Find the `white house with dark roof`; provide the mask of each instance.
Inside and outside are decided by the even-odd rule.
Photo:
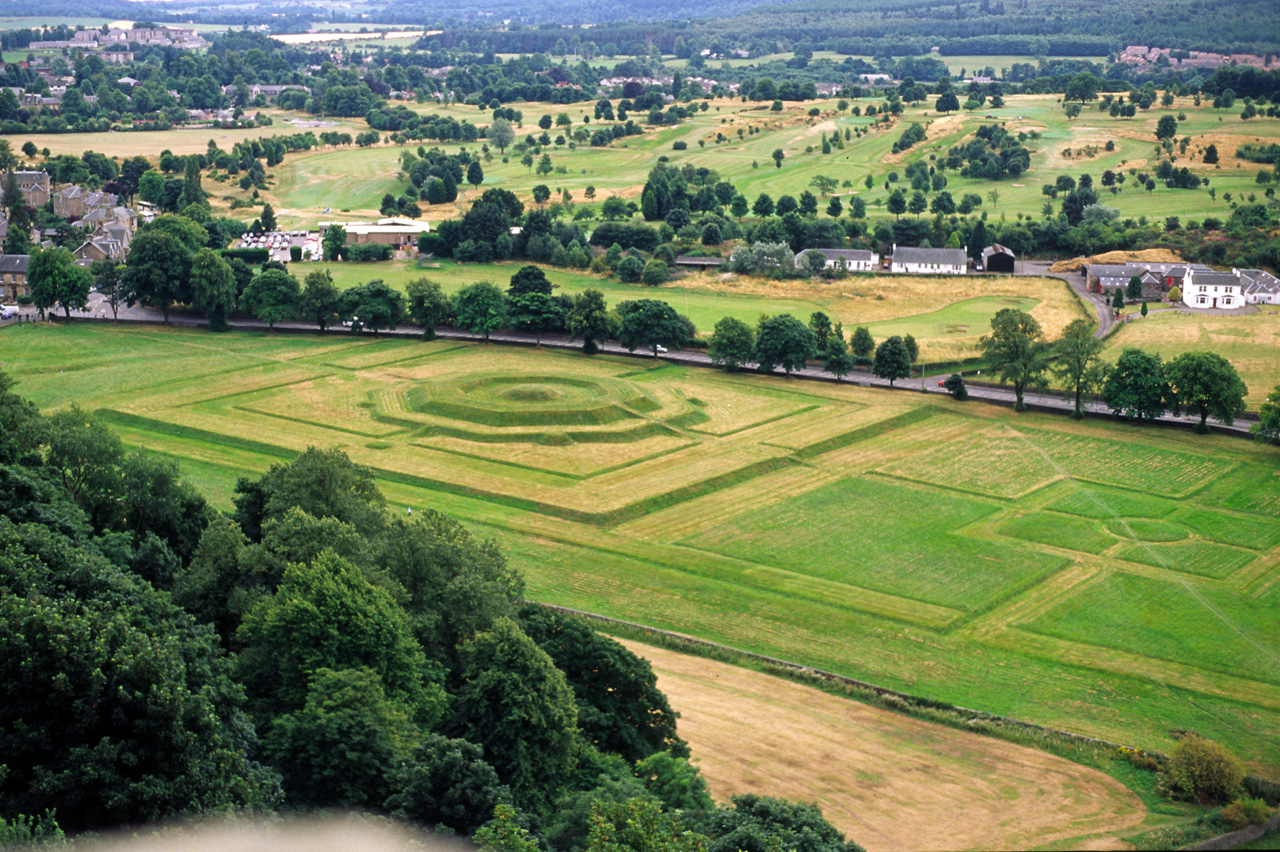
[[[1244,286],[1242,280],[1235,272],[1224,272],[1204,271],[1192,267],[1185,278],[1183,288],[1183,303],[1194,308],[1239,309],[1247,304],[1243,294]]]
[[[1248,304],[1280,304],[1280,279],[1262,270],[1254,269],[1240,269],[1232,271],[1242,280],[1244,301]]]
[[[900,248],[895,244],[893,248],[890,271],[896,273],[927,274],[943,274],[958,275],[967,273],[968,257],[965,249],[904,247]]]
[[[797,269],[808,269],[808,255],[815,253],[821,255],[825,262],[825,269],[839,269],[852,272],[872,272],[877,269],[880,261],[879,255],[868,250],[824,249],[813,248],[802,251],[795,256],[795,265]]]

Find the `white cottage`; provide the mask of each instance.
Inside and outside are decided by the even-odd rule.
[[[1204,271],[1192,267],[1188,272],[1184,280],[1182,301],[1187,305],[1194,308],[1213,308],[1236,309],[1246,305],[1243,293],[1243,283],[1235,273]]]
[[[797,254],[795,258],[795,266],[799,269],[808,269],[808,255],[816,253],[824,257],[825,268],[832,269],[840,269],[851,272],[874,272],[879,266],[879,255],[869,250],[819,249],[807,249]]]
[[[894,244],[890,271],[896,273],[961,275],[967,273],[968,259],[966,249],[898,247]]]

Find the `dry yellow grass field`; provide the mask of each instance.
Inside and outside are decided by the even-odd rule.
[[[623,644],[652,663],[660,687],[681,716],[679,728],[718,801],[746,792],[819,803],[825,816],[850,839],[875,852],[886,850],[1006,849],[1067,843],[1073,848],[1127,848],[1115,835],[1129,832],[1144,821],[1147,812],[1136,795],[1114,779],[1098,771],[1037,750],[951,729],[845,699],[754,671],[633,642]]]

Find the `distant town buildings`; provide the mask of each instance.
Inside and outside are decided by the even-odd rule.
[[[207,48],[208,42],[193,29],[166,27],[154,28],[110,29],[105,34],[98,29],[86,29],[75,32],[70,40],[32,41],[28,47],[32,51],[80,48],[93,51],[115,46],[146,45],[170,46],[185,49]],[[105,61],[129,61],[109,59]],[[103,50],[103,56],[110,51]]]

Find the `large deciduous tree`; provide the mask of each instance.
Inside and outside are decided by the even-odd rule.
[[[404,316],[405,310],[405,303],[403,295],[386,284],[379,278],[358,286],[349,288],[342,293],[339,310],[341,316],[351,318],[352,332],[368,329],[375,333],[383,329],[394,329]]]
[[[1073,418],[1083,418],[1082,403],[1083,394],[1089,389],[1099,387],[1105,376],[1105,371],[1099,370],[1102,341],[1094,337],[1092,324],[1082,318],[1071,322],[1065,329],[1062,337],[1053,345],[1057,359],[1053,367],[1054,374],[1065,383],[1074,396]]]
[[[506,148],[515,140],[515,130],[510,121],[504,118],[495,118],[487,128],[486,137],[490,143],[499,148],[500,153],[504,153]]]
[[[229,263],[211,249],[202,247],[193,257],[190,276],[190,283],[192,294],[192,307],[205,313],[208,319],[210,331],[220,332],[229,330],[228,316],[235,310],[238,295],[235,277]]]
[[[347,244],[347,234],[344,227],[339,224],[332,224],[326,230],[322,239],[322,256],[325,261],[332,262],[340,260],[345,253]]]
[[[854,356],[861,359],[869,358],[874,352],[876,347],[874,339],[867,328],[863,326],[859,326],[855,330],[851,338],[850,349]]]
[[[128,294],[128,304],[140,303],[146,306],[160,309],[167,325],[172,304],[190,301],[191,296],[190,271],[194,251],[174,234],[160,229],[153,229],[154,223],[136,236],[132,241],[122,280]]]
[[[373,585],[360,569],[328,549],[307,564],[292,564],[285,568],[276,594],[262,600],[245,617],[237,633],[244,646],[239,662],[240,673],[256,709],[265,718],[305,707],[311,679],[322,669],[367,667],[377,674],[390,697],[404,707],[413,721],[429,729],[440,718],[446,704],[443,688],[410,630],[407,615],[387,589]]]
[[[498,286],[488,281],[481,281],[463,288],[454,297],[454,313],[457,326],[474,334],[483,334],[484,339],[488,340],[491,332],[504,328],[507,324],[509,307],[506,295]]]
[[[846,841],[843,835],[826,820],[817,805],[795,803],[775,798],[745,794],[732,797],[732,807],[717,809],[710,817],[707,828],[711,839],[707,852],[768,852],[779,848],[798,852],[862,852],[862,847],[851,841]]]
[[[756,334],[755,359],[761,372],[771,372],[780,365],[787,374],[805,367],[807,361],[817,355],[817,338],[812,329],[789,313],[762,320]]]
[[[724,317],[716,323],[708,348],[708,355],[713,363],[731,372],[744,366],[753,360],[755,351],[755,333],[748,324],[734,317]]]
[[[1200,414],[1199,432],[1208,432],[1207,418],[1211,415],[1224,424],[1231,425],[1236,416],[1245,410],[1244,398],[1248,392],[1245,384],[1231,363],[1218,353],[1202,352],[1188,352],[1176,357],[1165,366],[1165,374],[1170,390],[1170,401],[1175,410],[1183,408]]]
[[[326,269],[318,269],[308,273],[304,280],[299,302],[299,314],[316,323],[321,331],[325,331],[331,324],[339,319],[341,306],[341,294],[334,283],[330,272]]]
[[[1123,350],[1102,389],[1103,398],[1107,405],[1121,417],[1142,422],[1152,420],[1165,413],[1170,394],[1160,357],[1134,348]]]
[[[317,518],[335,518],[365,532],[381,529],[384,524],[385,498],[377,488],[373,469],[355,463],[339,449],[310,448],[286,464],[275,464],[258,480],[239,479],[233,499],[236,509],[234,516],[245,534],[253,541],[261,540],[263,526],[267,521],[280,518],[291,509],[296,507]]]
[[[418,730],[402,707],[387,695],[380,677],[371,669],[364,667],[335,670],[321,667],[311,674],[304,707],[274,719],[264,740],[264,753],[281,775],[284,789],[291,803],[305,807],[380,808],[391,793],[395,773],[417,739]]]
[[[523,580],[492,540],[480,540],[458,522],[431,509],[407,519],[393,520],[375,542],[371,562],[399,586],[400,597],[415,637],[429,657],[456,669],[458,646],[491,628],[498,617],[515,617],[518,601],[523,597]]]
[[[991,333],[979,339],[979,346],[985,360],[998,374],[1001,381],[1012,383],[1015,394],[1015,411],[1025,411],[1023,396],[1026,387],[1040,385],[1047,369],[1050,348],[1043,338],[1043,332],[1038,322],[1028,313],[1016,309],[1006,308],[997,312],[991,321]]]
[[[852,370],[855,364],[855,360],[844,338],[842,328],[838,324],[829,336],[820,354],[824,370],[832,374],[839,381]]]
[[[872,369],[873,375],[889,380],[891,389],[897,379],[908,378],[911,373],[911,360],[908,348],[902,337],[895,335],[883,341],[876,349]]]
[[[510,790],[502,784],[492,766],[484,760],[484,754],[480,746],[462,739],[453,739],[434,734],[424,738],[403,763],[394,780],[395,793],[387,800],[387,808],[398,816],[425,826],[443,825],[455,831],[471,833],[493,817],[495,806],[511,804]]]
[[[507,293],[510,298],[530,293],[536,293],[551,296],[553,286],[541,268],[533,265],[525,265],[512,275]]]
[[[301,289],[297,279],[280,269],[268,269],[254,277],[240,297],[240,308],[267,323],[272,330],[276,322],[292,319],[297,314],[301,295]]]
[[[583,343],[583,353],[593,354],[599,350],[598,343],[607,339],[615,330],[610,321],[604,296],[602,292],[596,289],[588,289],[573,297],[572,305],[566,317],[566,325],[571,339],[581,339]]]
[[[632,352],[641,347],[649,348],[656,358],[659,345],[677,350],[685,344],[688,334],[688,327],[676,311],[666,302],[649,299],[642,299],[618,304],[618,311],[621,316],[621,323],[618,334],[619,343]]]
[[[71,309],[83,310],[87,305],[88,296],[92,285],[92,278],[87,270],[76,265],[74,256],[65,248],[57,247],[37,250],[31,256],[27,274],[27,279],[34,305],[42,311],[48,310],[58,304],[69,318]]]
[[[555,331],[563,328],[564,318],[563,309],[559,301],[551,296],[540,292],[527,292],[510,299],[511,318],[517,329],[534,333],[536,345],[540,345],[541,334],[550,331]]]
[[[30,524],[17,525],[0,518],[0,749],[6,768],[0,775],[0,802],[6,814],[36,814],[55,808],[62,828],[76,831],[151,821],[172,815],[276,805],[279,794],[270,774],[247,758],[257,737],[239,707],[242,693],[230,677],[230,663],[207,628],[202,628],[150,584],[106,561],[91,544]]]
[[[427,340],[436,339],[436,327],[449,319],[452,308],[451,302],[438,283],[425,278],[418,278],[409,282],[406,288],[407,302],[407,312],[411,321],[423,328],[423,338]]]

